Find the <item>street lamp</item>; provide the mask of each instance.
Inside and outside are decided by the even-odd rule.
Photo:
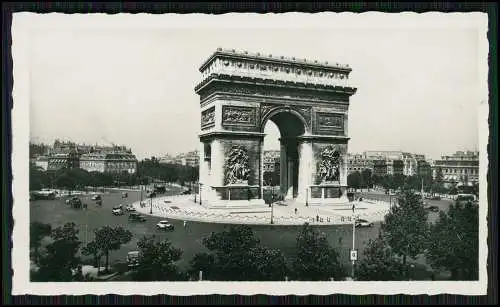
[[[196,186],[194,182],[191,183],[191,188],[194,194],[194,201],[196,204],[197,200],[197,193],[195,187]]]
[[[152,203],[153,205],[152,201],[153,197],[152,192],[150,195],[150,214],[154,213],[152,211]]]
[[[140,188],[141,190],[140,197],[141,198],[140,201],[142,205],[143,197],[143,186],[141,183]]]
[[[274,202],[272,202],[271,205],[271,219],[270,224],[274,224],[273,219],[273,214]]]
[[[356,222],[355,209],[355,205],[354,203],[352,207],[353,215],[353,226],[352,230],[353,230],[352,239],[351,262],[352,260],[352,277],[354,280],[355,276],[355,262],[357,258],[357,253],[355,250],[355,234]]]
[[[199,183],[199,195],[200,193],[199,197],[199,201],[200,205],[202,205],[202,201],[201,192],[202,183]]]

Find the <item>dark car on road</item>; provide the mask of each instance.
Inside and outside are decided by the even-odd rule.
[[[134,222],[145,222],[146,220],[146,218],[137,213],[131,213],[128,218],[129,221]]]
[[[187,195],[191,194],[191,190],[186,190],[182,192],[182,195]]]
[[[427,206],[426,209],[432,212],[439,212],[439,207],[434,205],[429,205],[431,206]]]

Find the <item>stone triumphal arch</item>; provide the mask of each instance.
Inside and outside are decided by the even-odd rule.
[[[200,66],[202,80],[194,89],[200,97],[201,116],[200,151],[200,199],[203,205],[214,208],[253,207],[264,206],[263,196],[263,148],[265,123],[270,120],[277,125],[281,133],[280,186],[282,195],[287,199],[306,205],[344,204],[348,201],[346,193],[347,181],[346,155],[348,140],[347,130],[349,99],[356,92],[356,88],[349,86],[350,66],[278,56],[219,49]]]

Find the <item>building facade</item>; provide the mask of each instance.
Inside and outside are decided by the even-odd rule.
[[[167,154],[161,157],[159,160],[160,163],[169,164],[183,165],[185,166],[198,167],[199,165],[200,158],[199,156],[199,152],[196,150],[189,152],[185,153],[174,156]]]
[[[279,173],[280,169],[280,151],[278,150],[271,150],[269,151],[265,151],[264,154],[264,172],[275,172]]]
[[[349,174],[355,172],[360,172],[360,173],[365,169],[369,169],[373,172],[374,167],[373,160],[371,160],[367,159],[365,154],[348,154],[347,156],[348,172]]]
[[[356,171],[361,172],[365,169],[370,169],[375,175],[375,173],[379,176],[399,174],[407,176],[411,176],[419,174],[419,165],[420,161],[425,161],[425,156],[420,154],[416,154],[398,151],[366,151],[360,154],[350,154],[347,156],[348,170],[349,174]]]
[[[440,160],[435,160],[432,169],[434,179],[439,168],[441,169],[443,176],[444,183],[458,183],[458,185],[471,185],[479,182],[479,152],[475,151],[458,151],[453,154],[446,156],[442,156]]]
[[[49,158],[46,156],[38,156],[35,160],[34,158],[34,163],[36,167],[41,169],[45,171],[48,170],[49,166]]]
[[[89,172],[112,173],[122,173],[135,174],[137,171],[137,160],[135,155],[127,153],[119,152],[114,153],[95,153],[83,154],[80,159],[80,168],[81,168]]]
[[[48,157],[47,170],[56,171],[60,169],[67,168],[78,168],[79,166],[79,155],[75,152],[77,151],[71,151],[68,153],[60,153],[51,155]]]

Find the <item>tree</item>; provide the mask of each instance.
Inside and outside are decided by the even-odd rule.
[[[215,255],[213,254],[202,252],[203,253],[198,253],[194,255],[194,257],[190,260],[189,265],[188,274],[193,277],[198,275],[201,270],[205,279],[210,279],[214,280],[217,275],[216,267],[217,263],[216,262]]]
[[[105,267],[107,271],[109,268],[109,252],[120,249],[121,245],[125,244],[131,241],[132,237],[132,233],[128,230],[120,226],[115,227],[105,226],[95,231],[95,244],[101,251],[105,256]]]
[[[174,248],[169,240],[165,240],[158,242],[155,241],[155,236],[147,237],[145,236],[140,239],[137,245],[139,249],[139,265],[136,272],[134,274],[134,279],[142,281],[154,281],[177,280],[181,279],[181,275],[175,263],[181,259],[182,252],[180,249]]]
[[[348,175],[347,179],[347,183],[349,187],[354,189],[356,190],[360,188],[362,183],[361,180],[362,180],[361,175],[358,171],[357,171]]]
[[[363,184],[363,187],[367,188],[371,188],[373,185],[372,173],[371,169],[363,169],[361,173],[361,180]]]
[[[393,252],[382,234],[380,232],[379,235],[376,239],[370,239],[367,248],[363,251],[364,257],[359,263],[356,269],[356,279],[364,281],[387,281],[402,280],[404,269],[402,263],[393,257]]]
[[[52,230],[51,235],[53,242],[47,245],[47,254],[40,258],[40,269],[35,279],[38,281],[71,281],[73,278],[73,270],[77,268],[81,261],[77,255],[81,243],[78,237],[78,232],[79,232],[74,223],[67,223],[63,226]]]
[[[267,248],[267,247],[258,246],[250,250],[253,257],[248,258],[254,261],[253,267],[256,267],[256,272],[258,272],[258,280],[267,281],[272,281],[283,280],[284,276],[286,276],[288,271],[285,258],[283,253],[276,249]]]
[[[425,251],[425,243],[427,239],[428,229],[427,219],[429,214],[424,207],[420,196],[415,194],[410,190],[404,190],[402,194],[398,197],[398,206],[392,206],[388,214],[386,215],[384,224],[382,226],[384,238],[395,253],[403,258],[403,264],[406,269],[407,263],[407,257],[414,259]]]
[[[99,248],[95,241],[91,241],[86,244],[86,246],[84,246],[82,250],[82,254],[86,256],[92,256],[93,258],[94,263],[94,267],[97,267],[98,273],[99,275],[100,271],[100,261],[103,255],[101,250]]]
[[[391,184],[391,188],[394,189],[403,188],[405,179],[405,176],[402,174],[394,174],[392,177],[391,175],[392,179]]]
[[[433,181],[433,186],[432,188],[434,192],[438,193],[442,193],[443,191],[443,180],[444,178],[441,166],[436,169],[435,177]]]
[[[35,264],[39,265],[39,249],[41,246],[41,242],[44,237],[50,236],[52,229],[51,225],[38,222],[34,222],[30,224],[30,248],[33,249],[33,260]]]
[[[458,202],[449,207],[448,213],[440,212],[439,218],[430,228],[430,237],[426,255],[433,268],[438,269],[444,269],[450,271],[452,280],[478,280],[479,274],[479,264],[478,260],[479,252],[479,225],[478,206],[470,202]]]
[[[60,188],[66,188],[72,190],[76,189],[77,183],[74,178],[70,176],[67,174],[63,174],[56,177],[53,182],[53,185]]]
[[[296,279],[303,280],[313,281],[328,280],[332,277],[337,280],[343,279],[346,275],[345,269],[341,265],[339,261],[339,256],[335,249],[330,246],[325,235],[320,233],[307,223],[306,222],[297,237],[296,242],[297,255],[293,262],[293,272]]]
[[[255,237],[253,232],[249,226],[243,225],[231,226],[229,230],[217,233],[213,233],[209,236],[203,239],[203,245],[209,249],[212,253],[205,253],[197,254],[191,261],[190,274],[196,274],[199,270],[203,271],[209,280],[242,280],[246,281],[257,280],[283,280],[287,270],[284,256],[280,251],[259,246],[259,239]]]

